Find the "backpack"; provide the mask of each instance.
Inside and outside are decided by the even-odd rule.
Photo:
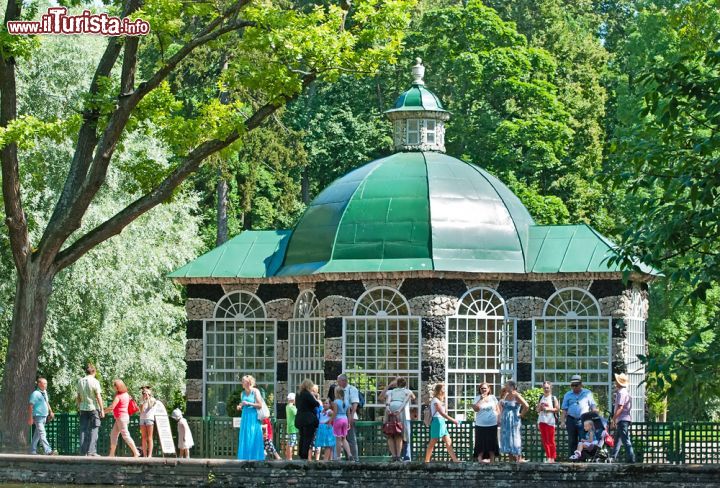
[[[356,388],[358,392],[358,409],[365,407],[366,400],[364,394],[360,390]],[[335,399],[335,389],[338,385],[334,382],[329,388],[328,393],[328,397],[332,403]]]
[[[426,427],[430,427],[432,421],[432,417],[431,406],[429,403],[425,408],[423,414],[423,422]]]
[[[559,403],[557,398],[553,395],[551,399],[553,408],[556,402],[560,408],[560,403]],[[559,422],[559,411],[555,411],[557,412],[553,412],[556,424],[557,423]],[[542,393],[539,398],[538,403],[541,401],[544,396]]]

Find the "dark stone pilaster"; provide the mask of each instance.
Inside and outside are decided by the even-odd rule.
[[[497,291],[504,300],[507,300],[511,298],[529,296],[547,299],[556,291],[554,286],[551,281],[539,281],[535,282],[531,281],[500,281]]]
[[[188,320],[186,328],[186,335],[187,339],[203,339],[203,321],[199,320]]]
[[[409,278],[404,280],[399,290],[408,300],[419,296],[428,295],[446,295],[460,297],[468,290],[463,280],[453,279],[425,278]]]
[[[186,379],[202,379],[202,372],[203,364],[202,360],[196,360],[194,361],[186,361],[187,368],[186,371]]]
[[[532,363],[517,363],[517,381],[522,382],[527,382],[532,381]]]
[[[446,317],[422,317],[421,329],[422,339],[440,338],[444,338],[446,333]]]
[[[184,414],[185,417],[203,417],[202,406],[202,401],[186,401],[186,410]]]
[[[328,381],[332,381],[336,380],[338,375],[342,373],[342,361],[325,361],[324,366],[324,378]]]
[[[200,298],[209,300],[215,302],[219,301],[221,297],[225,295],[224,291],[221,285],[215,284],[190,284],[186,286],[188,298]]]
[[[277,340],[288,340],[289,332],[289,326],[288,321],[277,321],[277,325],[276,334]]]
[[[341,317],[335,317],[331,318],[325,318],[325,338],[338,338],[342,337],[342,326],[343,322]]]
[[[612,318],[612,325],[611,330],[612,338],[620,338],[622,339],[627,337],[627,329],[623,319],[617,318]]]
[[[288,382],[288,362],[276,362],[276,372],[277,378],[275,379],[279,382]]]
[[[315,284],[315,294],[318,300],[321,300],[332,295],[337,295],[355,299],[359,298],[365,291],[362,281],[358,280],[349,280],[347,281],[321,281]]]
[[[445,381],[445,366],[444,362],[429,361],[423,360],[421,366],[422,370],[421,375],[422,382],[436,383]]]
[[[297,284],[291,283],[285,284],[259,284],[256,294],[264,303],[278,299],[290,299],[294,301],[298,298],[299,292],[299,288]]]
[[[532,340],[532,320],[517,320],[517,340]]]
[[[589,292],[598,300],[608,297],[621,295],[628,287],[620,280],[594,280],[590,287]]]

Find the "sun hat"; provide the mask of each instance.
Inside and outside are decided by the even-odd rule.
[[[582,379],[580,375],[574,375],[571,377],[570,384],[571,385],[573,385],[575,383],[582,383]]]
[[[295,393],[288,393],[287,398],[288,400],[293,401],[294,401],[296,396]]]
[[[177,408],[172,411],[171,416],[174,420],[178,420],[182,418],[182,413],[180,409],[178,408]]]
[[[626,388],[629,384],[629,380],[628,376],[624,373],[619,373],[621,374],[616,374],[614,375],[616,382],[620,385]]]

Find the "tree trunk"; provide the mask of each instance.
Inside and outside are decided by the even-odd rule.
[[[43,331],[47,317],[47,308],[52,289],[53,273],[44,270],[32,259],[27,265],[27,277],[23,278],[22,273],[18,274],[11,331],[3,378],[0,420],[0,449],[5,452],[26,453],[29,445],[29,432],[27,407],[29,394],[34,390],[37,373],[38,361]]]
[[[309,170],[306,165],[303,169],[301,177],[301,196],[302,202],[307,206],[310,202],[310,191]]]
[[[222,169],[218,169],[217,198],[217,227],[216,246],[219,246],[228,240],[228,225],[227,208],[228,204],[227,200],[228,186],[227,182],[224,177]]]

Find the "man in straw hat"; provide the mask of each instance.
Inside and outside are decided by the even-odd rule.
[[[631,415],[632,405],[632,399],[628,391],[629,377],[624,373],[614,375],[616,388],[613,403],[613,415],[610,424],[611,428],[616,427],[616,432],[615,436],[616,442],[612,454],[613,459],[617,459],[621,445],[625,445],[626,457],[627,463],[635,463],[635,457],[629,433],[629,429],[632,419]]]

